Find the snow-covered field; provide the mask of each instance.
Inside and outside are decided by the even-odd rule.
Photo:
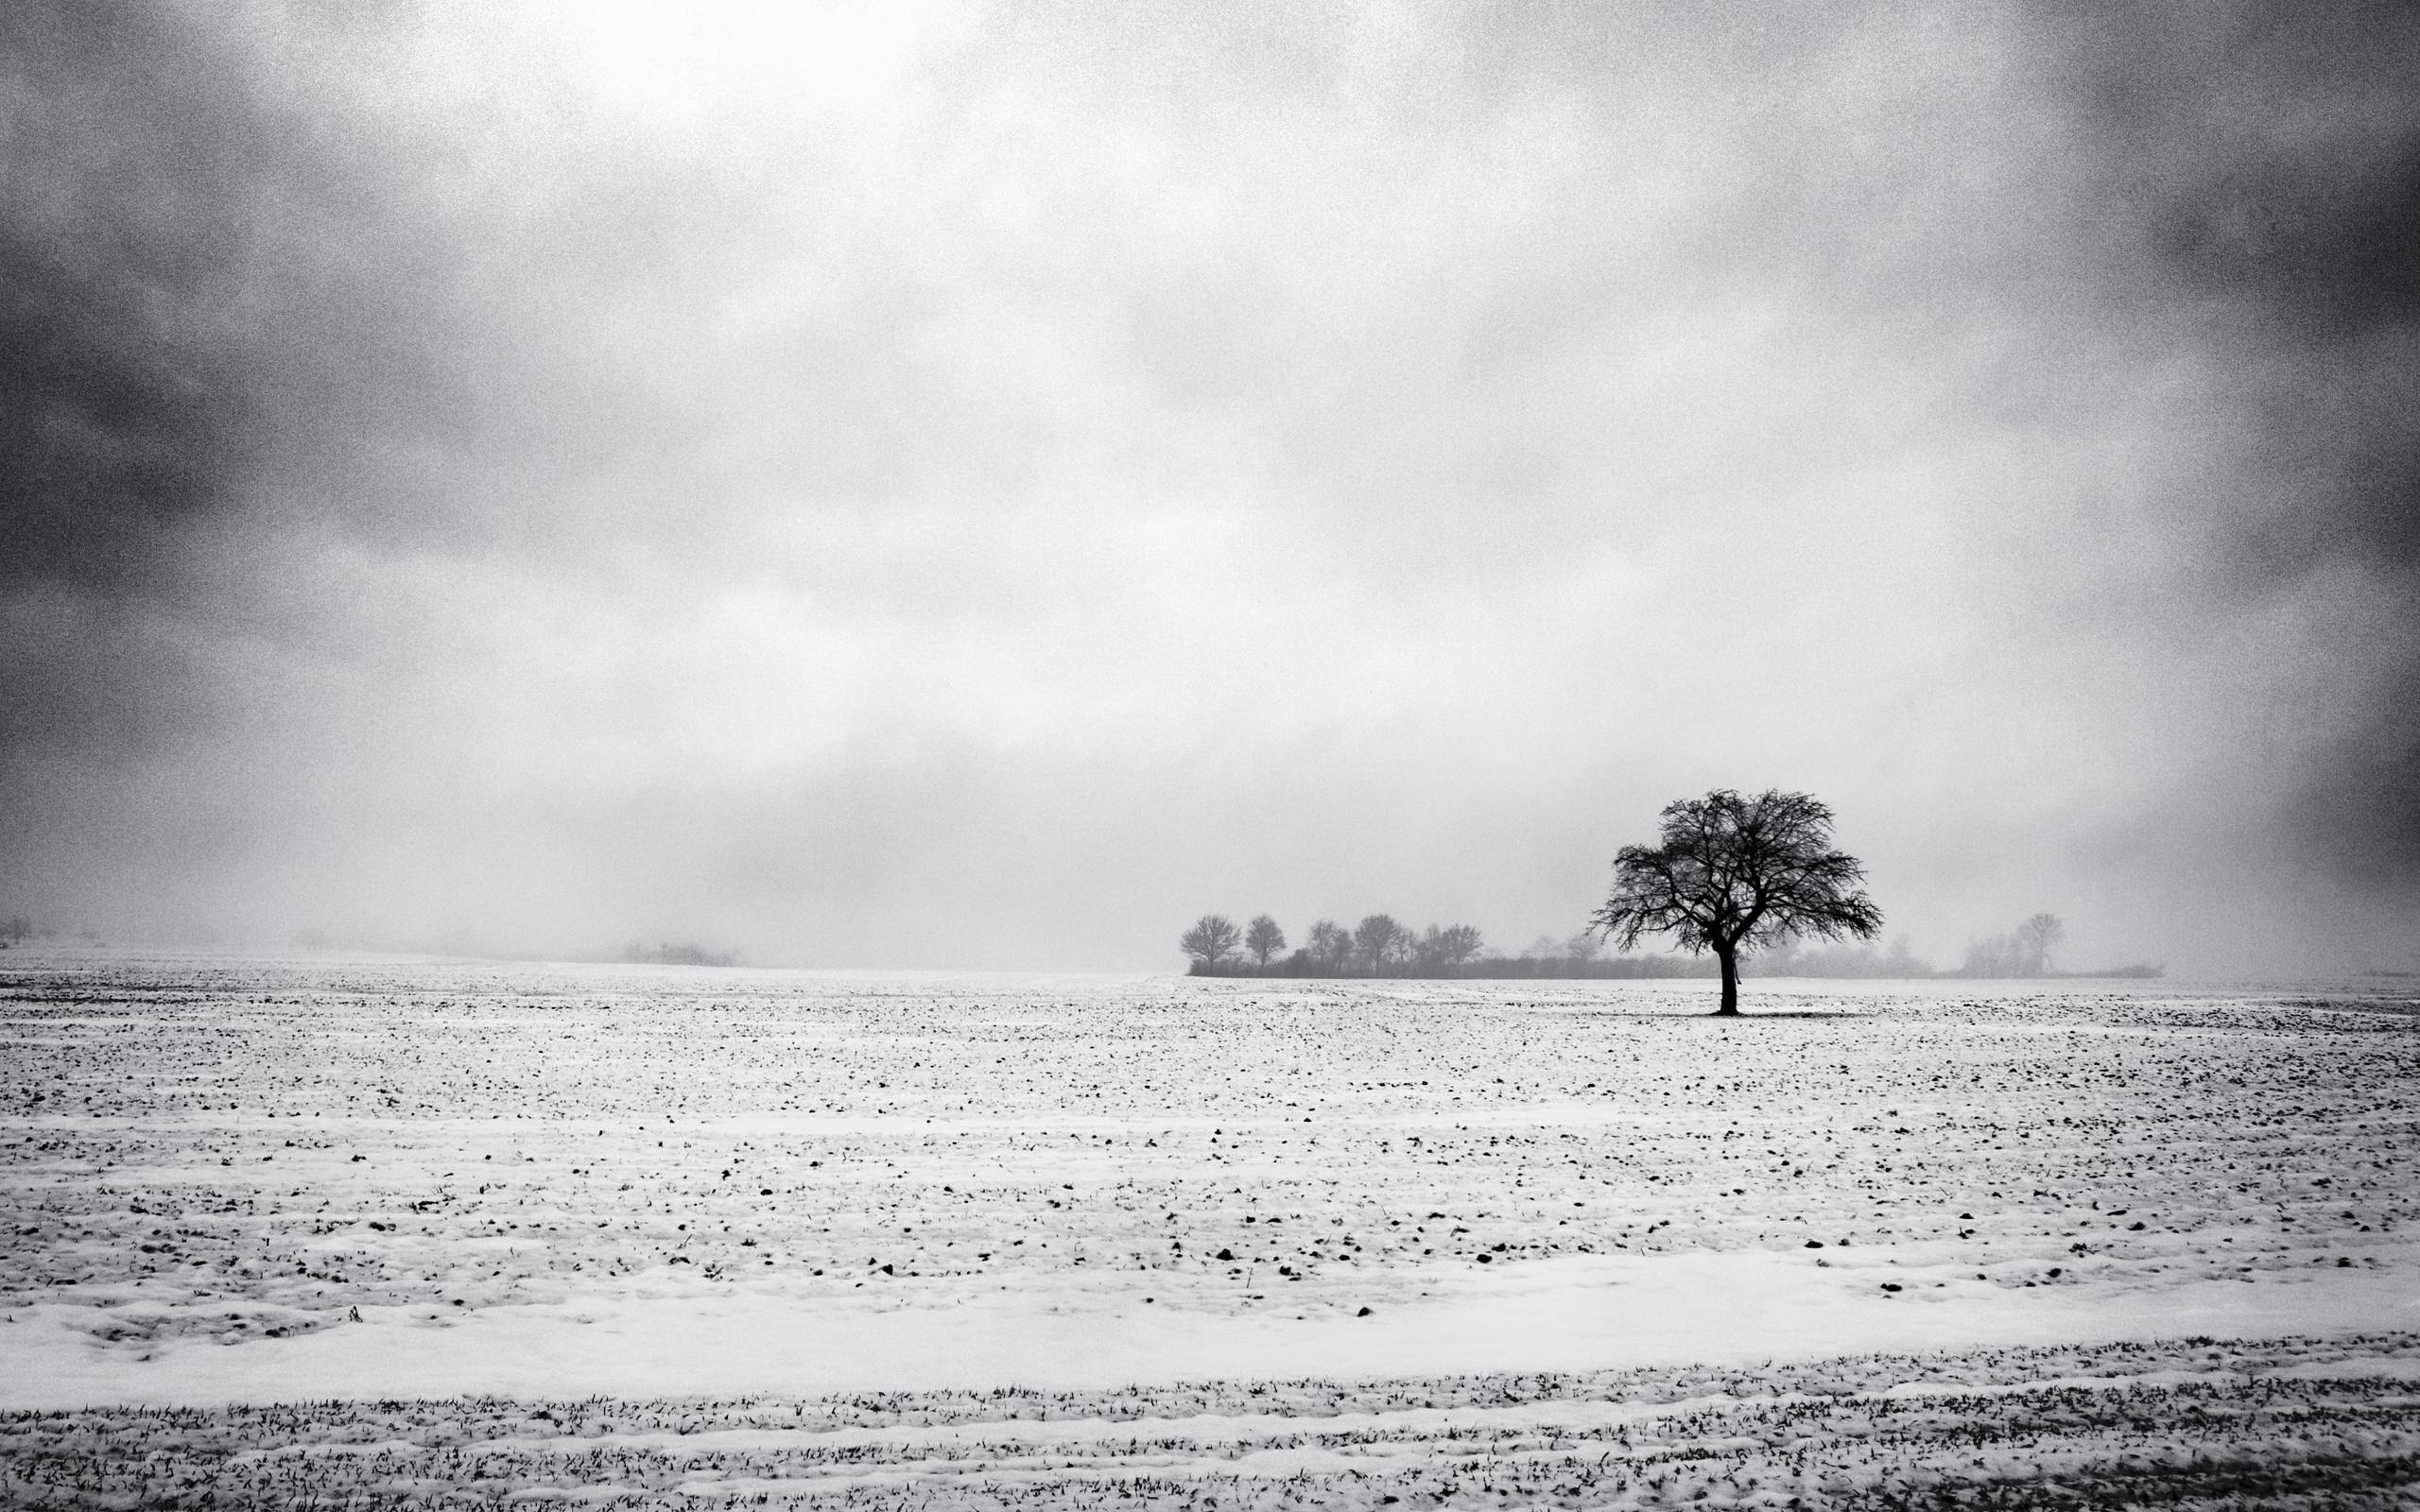
[[[600,1501],[798,1494],[864,1504],[1160,1499],[1225,1505],[1758,1499],[1878,1505],[1974,1493],[2036,1505],[2045,1476],[2093,1496],[2169,1503],[2402,1505],[2420,1483],[2419,1021],[2407,993],[1752,983],[1748,1022],[1711,1022],[1703,984],[1329,984],[69,956],[0,956],[0,1489],[35,1504],[354,1495],[368,1503],[566,1489]]]

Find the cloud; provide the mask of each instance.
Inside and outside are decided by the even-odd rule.
[[[1833,801],[1890,906],[1935,954],[2044,905],[2076,917],[2076,948],[2249,969],[2371,951],[2407,918],[2411,772],[2408,475],[2407,129],[2377,30],[2180,10],[2128,24],[2054,12],[1758,12],[1723,26],[1602,7],[1278,11],[526,7],[325,17],[267,6],[93,29],[75,8],[26,12],[9,44],[42,195],[0,229],[32,269],[12,317],[59,360],[18,375],[34,411],[77,417],[10,450],[11,529],[42,543],[1,588],[17,654],[0,816],[24,901],[133,929],[571,949],[683,933],[826,964],[1148,965],[1201,908],[1473,919],[1510,942],[1573,926],[1663,800],[1716,784],[1811,786]]]
[[[2240,7],[2167,11],[2142,30],[2091,26],[2080,84],[2106,145],[2108,193],[2140,217],[2152,286],[2200,310],[2234,375],[2227,397],[2243,428],[2215,506],[2231,518],[2221,561],[2231,591],[2271,596],[2305,592],[2376,607],[2350,616],[2332,657],[2368,664],[2364,684],[2336,708],[2298,770],[2282,816],[2296,848],[2330,875],[2354,885],[2409,890],[2420,878],[2420,91],[2409,63],[2420,51],[2420,22],[2400,7]]]

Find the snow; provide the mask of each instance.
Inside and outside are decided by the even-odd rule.
[[[2342,1390],[2342,1369],[2393,1377],[2420,1330],[2412,1086],[2420,1020],[2387,994],[2125,984],[1751,984],[1749,1022],[1710,1022],[1701,983],[1374,984],[823,973],[414,962],[67,957],[28,951],[0,960],[1,1408],[211,1409],[322,1400],[820,1400],[870,1392],[1179,1390],[1181,1383],[1428,1381],[1722,1366],[1774,1372],[1879,1352],[1937,1363],[2114,1341],[2373,1339],[2333,1376],[2270,1368],[2263,1389]],[[1340,1452],[1224,1429],[1218,1474],[1341,1474]],[[2187,1393],[2253,1389],[2233,1356],[2138,1388]],[[1423,1467],[1454,1426],[1400,1418]],[[1605,1433],[1629,1404],[1596,1400],[1562,1427]]]
[[[1979,1351],[1958,1357],[1866,1356],[1806,1366],[1424,1379],[1357,1387],[1304,1383],[1242,1383],[1091,1393],[954,1392],[828,1398],[316,1402],[201,1414],[105,1409],[0,1421],[0,1445],[20,1500],[125,1505],[136,1500],[460,1502],[574,1500],[664,1507],[700,1496],[875,1506],[1097,1504],[1101,1498],[1233,1506],[1536,1504],[1826,1504],[1878,1486],[1945,1492],[1920,1503],[2039,1504],[2048,1482],[2084,1504],[2393,1505],[2410,1494],[2420,1439],[2420,1400],[2407,1388],[2420,1345],[2408,1335],[2218,1347],[2209,1342]]]
[[[1018,1386],[1077,1390],[1238,1378],[1378,1379],[1439,1373],[1527,1373],[1692,1363],[1745,1365],[1850,1354],[2200,1334],[2231,1338],[2420,1327],[2420,1273],[2406,1265],[2247,1282],[2205,1279],[2153,1292],[2072,1287],[2031,1293],[1959,1278],[1940,1265],[1893,1267],[1914,1294],[1881,1294],[1868,1270],[1823,1270],[1793,1257],[1765,1253],[1539,1261],[1494,1286],[1448,1286],[1390,1305],[1383,1315],[1188,1311],[1063,1285],[982,1297],[913,1282],[880,1298],[809,1306],[760,1296],[611,1299],[502,1307],[427,1324],[404,1311],[366,1314],[363,1324],[228,1347],[164,1348],[150,1360],[94,1348],[88,1321],[70,1306],[16,1309],[0,1406],[43,1407],[110,1401],[203,1405],[355,1396],[820,1394]]]

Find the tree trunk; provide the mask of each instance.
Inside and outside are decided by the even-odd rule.
[[[1718,950],[1718,955],[1720,968],[1721,988],[1720,1004],[1715,1016],[1739,1016],[1737,1002],[1737,972],[1736,950]]]

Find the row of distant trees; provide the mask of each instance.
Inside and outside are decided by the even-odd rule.
[[[54,938],[58,932],[49,926],[39,925],[26,915],[18,914],[0,920],[0,948],[20,944],[30,938]]]
[[[1587,929],[1563,938],[1544,934],[1519,954],[1489,953],[1480,931],[1469,924],[1431,925],[1416,930],[1383,913],[1367,916],[1350,929],[1331,919],[1314,921],[1301,946],[1290,948],[1285,932],[1273,918],[1263,913],[1239,929],[1226,915],[1203,915],[1178,940],[1195,976],[1462,978],[1672,978],[1714,975],[1713,961],[1686,956],[1609,956],[1602,937]]]
[[[735,950],[714,951],[694,942],[666,942],[653,945],[631,943],[623,948],[619,958],[625,963],[727,967],[738,965],[739,955]]]
[[[1479,956],[1484,946],[1479,931],[1466,923],[1414,931],[1386,913],[1368,915],[1350,930],[1331,919],[1314,921],[1303,945],[1289,951],[1285,932],[1270,915],[1260,914],[1240,929],[1224,915],[1204,915],[1180,937],[1179,945],[1192,962],[1193,974],[1258,974],[1305,976],[1454,975]]]
[[[1269,915],[1259,915],[1240,929],[1224,915],[1204,915],[1179,939],[1194,976],[1470,978],[1678,978],[1714,975],[1714,962],[1690,956],[1608,955],[1604,940],[1586,930],[1563,938],[1543,935],[1520,954],[1489,953],[1479,930],[1466,923],[1413,929],[1384,913],[1367,916],[1350,929],[1330,919],[1313,922],[1303,944],[1290,950],[1284,929]]]
[[[1610,954],[1601,935],[1587,929],[1563,938],[1544,934],[1517,954],[1490,953],[1477,928],[1462,924],[1412,930],[1386,914],[1370,915],[1350,930],[1329,919],[1316,921],[1302,946],[1290,950],[1286,933],[1270,915],[1258,915],[1239,929],[1226,915],[1202,916],[1179,940],[1193,974],[1209,976],[1668,979],[1716,976],[1719,964],[1709,956]],[[1750,953],[1756,971],[1764,976],[1883,980],[2036,977],[2052,974],[2052,953],[2066,932],[2057,916],[2040,912],[2007,933],[1970,943],[1960,969],[1944,972],[1912,953],[1908,936],[1901,934],[1883,950],[1865,943],[1809,944],[1791,940]],[[2124,967],[2099,975],[2156,976],[2157,967]]]
[[[1331,919],[1314,921],[1301,946],[1290,947],[1286,933],[1273,918],[1263,913],[1240,928],[1225,915],[1204,915],[1179,938],[1193,975],[1297,977],[1509,978],[1673,978],[1714,975],[1713,962],[1686,956],[1608,956],[1603,939],[1589,930],[1564,937],[1542,936],[1519,954],[1488,952],[1481,933],[1471,924],[1430,925],[1415,930],[1385,913],[1368,915],[1350,929]]]
[[[2009,933],[1968,943],[1961,974],[1974,978],[2033,977],[2050,974],[2052,951],[2065,936],[2065,924],[2056,916],[2045,912],[2032,915]]]

